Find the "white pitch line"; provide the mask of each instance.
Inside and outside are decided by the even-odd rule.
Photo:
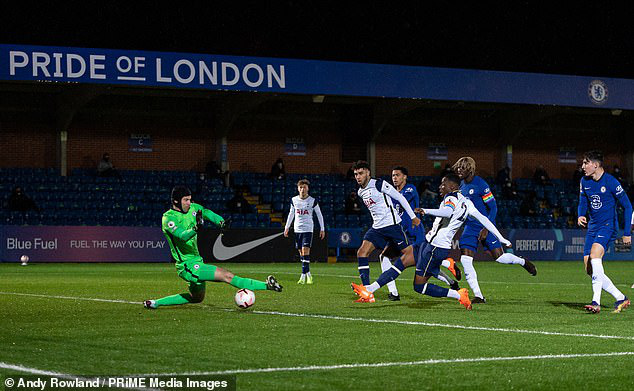
[[[529,334],[574,337],[581,337],[605,339],[611,339],[634,340],[634,336],[617,336],[611,335],[589,334],[570,333],[536,330],[497,328],[436,323],[382,319],[363,318],[345,317],[330,315],[311,314],[301,313],[290,313],[274,311],[256,311],[249,311],[254,314],[279,316],[320,319],[376,323],[408,325],[428,327],[447,328],[467,330],[496,332]],[[64,296],[32,294],[24,293],[0,292],[0,294],[59,299],[80,300],[89,301],[119,303],[136,305],[140,306],[142,302],[93,298]],[[229,312],[240,312],[244,310],[232,309],[220,309]]]
[[[315,371],[345,369],[362,368],[392,367],[401,366],[413,366],[443,364],[476,363],[481,362],[503,361],[536,360],[563,359],[629,356],[634,355],[634,352],[612,352],[608,353],[582,354],[537,355],[533,356],[480,357],[474,358],[442,359],[430,359],[417,361],[401,362],[356,363],[352,364],[322,365],[317,365],[289,367],[250,368],[218,371],[199,372],[134,375],[132,376],[165,376],[226,375],[256,373],[287,372],[288,371]]]
[[[57,372],[48,371],[30,367],[26,367],[21,365],[11,364],[3,362],[0,362],[0,368],[18,372],[31,374],[36,375],[48,376],[72,380],[79,379],[77,380],[86,381],[92,380],[94,379],[74,375]],[[123,386],[115,388],[120,388],[141,391],[160,391],[152,388],[146,388],[126,387]],[[8,376],[5,376],[5,380]]]

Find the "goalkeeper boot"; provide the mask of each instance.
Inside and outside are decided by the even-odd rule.
[[[266,280],[267,286],[267,290],[272,290],[277,292],[281,292],[283,288],[276,279],[273,275],[269,275]]]
[[[313,284],[313,278],[311,274],[307,274],[306,277],[306,284],[311,285]]]
[[[357,302],[361,302],[374,303],[375,299],[373,293],[368,291],[364,285],[359,285],[351,282],[351,286],[355,294],[361,298],[356,301]]]
[[[630,304],[630,300],[626,297],[622,300],[616,301],[614,305],[614,309],[613,313],[619,313],[624,309],[628,308]]]
[[[471,310],[472,306],[471,302],[469,298],[469,293],[467,289],[463,288],[458,291],[460,295],[459,301],[467,310]]]
[[[461,280],[461,270],[457,267],[455,262],[453,258],[447,258],[450,264],[448,268],[448,269],[458,281]]]
[[[600,304],[599,304],[594,301],[592,301],[592,303],[588,305],[585,305],[584,308],[587,312],[594,313],[599,313],[601,309]]]
[[[156,306],[155,300],[145,300],[144,303],[143,302],[145,308],[150,309],[154,309],[158,308]]]
[[[297,281],[297,285],[298,284],[302,285],[306,283],[306,276],[305,274],[301,274],[301,276],[299,280]]]

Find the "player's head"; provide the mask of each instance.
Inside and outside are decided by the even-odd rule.
[[[456,163],[452,166],[452,170],[461,178],[459,179],[465,179],[471,177],[475,175],[476,167],[475,160],[471,157],[462,157],[456,161]]]
[[[179,186],[175,186],[172,190],[171,194],[171,198],[172,208],[183,212],[184,213],[188,213],[191,203],[191,193],[190,189],[185,186]]]
[[[458,175],[453,173],[449,173],[442,178],[441,183],[439,189],[441,195],[443,196],[449,193],[457,191],[460,187],[460,183],[461,179]]]
[[[370,179],[370,165],[365,161],[359,160],[352,165],[352,169],[354,173],[355,179],[360,186],[364,187]]]
[[[391,174],[393,185],[398,189],[399,189],[406,184],[408,175],[408,171],[406,167],[400,166],[395,166],[392,170],[392,176]]]
[[[598,170],[602,170],[603,160],[603,155],[601,151],[596,150],[592,150],[585,153],[583,159],[582,165],[582,169],[586,176],[591,176]]]
[[[301,198],[306,198],[308,195],[309,188],[310,182],[306,179],[300,179],[297,184],[298,192]]]

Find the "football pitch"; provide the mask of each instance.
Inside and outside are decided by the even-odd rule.
[[[412,290],[413,269],[406,270],[397,281],[402,301],[388,302],[385,287],[376,294],[376,304],[355,304],[350,282],[358,282],[355,263],[311,264],[315,285],[297,285],[300,264],[218,263],[241,276],[264,280],[269,273],[275,275],[284,287],[284,292],[256,291],[256,305],[244,311],[236,307],[232,298],[237,289],[226,284],[208,283],[204,303],[144,310],[141,301],[187,291],[171,264],[34,264],[24,267],[17,264],[0,264],[0,376],[49,372],[68,375],[189,374],[236,375],[238,390],[441,389],[629,389],[634,383],[634,307],[617,314],[611,313],[614,298],[603,292],[601,314],[586,314],[582,307],[592,299],[590,279],[582,270],[582,262],[536,262],[538,277],[531,277],[520,267],[481,261],[476,264],[480,285],[488,301],[467,311],[455,300],[421,296]],[[604,262],[606,273],[628,297],[633,297],[634,262]],[[371,275],[374,280],[379,275],[380,265],[371,263]]]

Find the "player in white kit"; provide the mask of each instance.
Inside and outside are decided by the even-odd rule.
[[[510,247],[511,243],[503,237],[494,225],[476,209],[472,202],[459,193],[460,179],[456,174],[449,174],[443,178],[439,189],[443,199],[439,209],[422,209],[421,213],[436,217],[432,228],[427,234],[427,244],[416,248],[416,270],[414,282],[414,290],[419,293],[435,297],[448,297],[456,299],[467,309],[472,309],[467,289],[463,288],[458,291],[444,288],[428,283],[429,277],[438,275],[440,265],[447,256],[452,246],[453,238],[460,227],[464,224],[468,217],[472,217],[476,219],[500,240],[505,246]],[[415,265],[413,261],[403,262],[399,259],[394,264],[392,268],[384,273],[371,285],[365,286],[352,283],[352,288],[362,302],[374,302],[374,292],[387,283],[397,278],[405,268]]]
[[[288,237],[290,227],[294,219],[295,246],[299,253],[302,266],[302,272],[297,284],[313,284],[313,278],[310,272],[310,250],[312,243],[312,239],[314,226],[313,219],[313,214],[316,215],[320,226],[320,239],[324,240],[325,234],[325,229],[323,217],[317,200],[308,194],[310,182],[306,179],[301,179],[297,184],[299,194],[291,199],[290,210],[287,219],[283,236]]]
[[[405,197],[401,194],[389,183],[380,179],[371,178],[369,164],[364,161],[358,161],[352,167],[356,181],[359,185],[358,194],[370,212],[373,220],[373,225],[366,233],[361,246],[357,252],[359,273],[362,282],[365,286],[370,283],[369,275],[369,256],[374,249],[385,249],[390,243],[401,252],[403,258],[414,261],[413,248],[400,224],[401,219],[393,204],[392,199],[397,200],[411,219],[413,227],[420,225],[420,220],[415,214]]]

